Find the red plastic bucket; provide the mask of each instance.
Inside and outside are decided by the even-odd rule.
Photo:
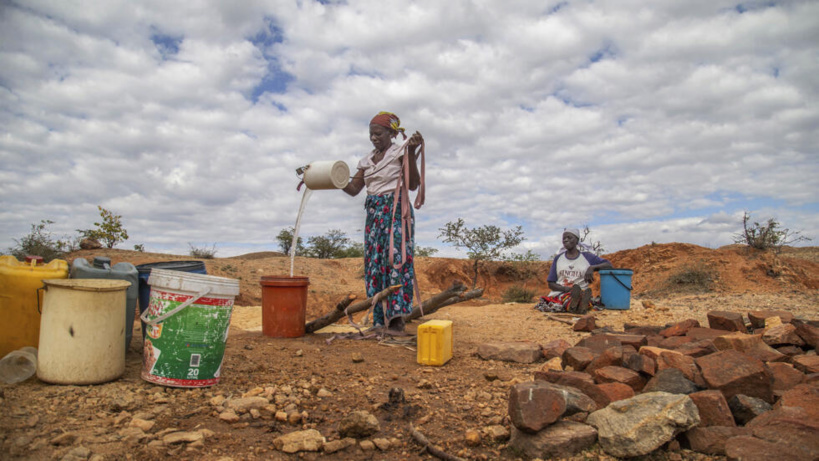
[[[262,290],[262,331],[265,336],[281,338],[291,338],[305,336],[305,325],[307,294],[307,288],[309,284],[309,277],[273,276],[262,276],[260,283]]]

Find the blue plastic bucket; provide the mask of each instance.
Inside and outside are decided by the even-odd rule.
[[[205,263],[201,261],[167,261],[144,264],[136,266],[138,272],[139,286],[138,302],[139,306],[140,316],[145,312],[150,302],[150,297],[151,287],[149,283],[149,279],[152,269],[157,269],[170,270],[207,275]],[[146,324],[142,321],[142,335],[144,340],[146,332]]]
[[[631,279],[633,271],[629,269],[605,269],[599,271],[600,277],[601,297],[601,301],[605,309],[615,309],[622,310],[629,309],[630,305],[630,295],[632,288]]]

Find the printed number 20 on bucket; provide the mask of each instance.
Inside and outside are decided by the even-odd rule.
[[[151,290],[149,306],[140,317],[147,325],[144,345],[142,378],[153,383],[174,387],[205,387],[215,385],[219,381],[234,299],[240,293],[238,280],[199,274],[168,270],[152,269],[149,279]]]

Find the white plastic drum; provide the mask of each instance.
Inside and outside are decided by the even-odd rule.
[[[303,181],[308,188],[313,190],[332,189],[340,189],[345,187],[349,183],[350,175],[350,171],[348,165],[342,161],[317,161],[310,164],[304,173]]]

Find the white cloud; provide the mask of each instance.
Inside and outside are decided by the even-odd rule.
[[[462,216],[469,225],[524,226],[527,247],[547,258],[558,244],[562,227],[588,224],[610,252],[656,242],[680,241],[709,246],[726,245],[740,228],[742,211],[777,212],[784,225],[819,237],[817,212],[819,123],[818,84],[819,5],[814,2],[759,3],[699,2],[660,4],[639,2],[417,1],[395,5],[374,0],[346,3],[251,1],[235,5],[201,0],[179,5],[153,1],[68,3],[46,0],[4,4],[0,20],[0,245],[5,249],[42,219],[53,219],[56,233],[91,227],[100,205],[121,214],[131,237],[122,247],[140,243],[149,249],[187,253],[188,242],[220,248],[219,256],[274,248],[277,231],[294,224],[300,200],[294,169],[315,160],[342,159],[352,167],[368,151],[367,122],[378,110],[396,111],[408,129],[422,131],[427,141],[427,205],[417,212],[418,244],[442,248],[441,255],[462,255],[436,241],[439,227]],[[313,236],[337,228],[358,240],[363,220],[362,197],[350,198],[338,191],[317,191],[308,203],[302,233]],[[281,92],[255,94],[263,83]]]

